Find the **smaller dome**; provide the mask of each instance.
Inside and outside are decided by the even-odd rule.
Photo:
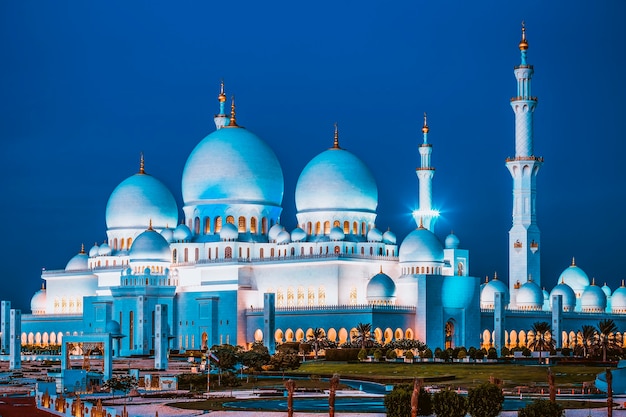
[[[574,291],[579,298],[585,289],[588,285],[589,287],[590,281],[586,273],[580,268],[575,264],[575,259],[572,259],[572,264],[562,272],[559,278],[558,282],[563,282],[571,287]]]
[[[46,289],[42,285],[42,288],[35,293],[31,299],[31,311],[33,315],[40,315],[46,313]]]
[[[612,295],[611,300],[611,309],[613,313],[618,313],[622,314],[626,313],[626,286],[624,286],[624,282],[622,280],[622,285],[615,290]]]
[[[88,270],[88,256],[85,252],[83,247],[81,247],[81,251],[70,259],[66,265],[65,270],[68,271],[73,271]]]
[[[607,298],[612,296],[612,292],[609,286],[605,282],[603,286],[601,288],[605,294]]]
[[[268,233],[268,238],[270,242],[275,242],[279,234],[280,233],[285,230],[285,227],[277,223],[271,227]]]
[[[396,244],[397,240],[395,233],[392,232],[388,230],[383,235],[383,242],[387,244],[394,245]]]
[[[405,238],[400,247],[399,254],[400,262],[443,262],[444,259],[443,248],[437,237],[427,229],[421,227],[414,230]]]
[[[106,242],[99,246],[98,255],[101,256],[107,256],[111,255],[112,251],[109,245]]]
[[[278,234],[278,235],[276,239],[276,243],[279,244],[287,244],[291,242],[291,238],[289,232],[288,233],[285,229]]]
[[[120,323],[114,320],[108,320],[106,323],[105,331],[106,333],[110,333],[115,336],[116,335],[120,335],[121,333],[121,328]]]
[[[499,292],[504,293],[504,297],[505,305],[509,304],[509,294],[507,285],[502,281],[498,280],[496,276],[494,279],[490,281],[485,283],[482,287],[480,295],[480,302],[481,308],[494,308],[495,304],[495,294]]]
[[[173,237],[174,241],[179,242],[187,242],[191,240],[192,234],[189,228],[185,224],[181,223],[174,229],[173,233]]]
[[[380,301],[387,302],[392,300],[395,296],[396,287],[394,282],[387,274],[383,273],[381,268],[381,272],[372,277],[367,286],[366,295],[368,302],[373,303]]]
[[[99,252],[99,247],[96,242],[95,244],[94,242],[94,246],[91,247],[89,251],[89,257],[94,257],[98,256]]]
[[[367,234],[367,241],[370,242],[381,242],[383,239],[383,235],[381,231],[376,228],[371,228]]]
[[[562,305],[564,311],[574,311],[576,304],[576,295],[571,287],[566,284],[562,282],[554,287],[551,292],[550,297],[550,304],[552,309],[552,297],[555,295],[562,295]]]
[[[523,310],[541,310],[544,303],[544,297],[543,292],[539,286],[532,280],[529,280],[521,286],[518,291],[516,301],[519,308]]]
[[[293,230],[291,234],[291,238],[293,242],[300,242],[305,240],[307,236],[305,231],[298,227]]]
[[[341,241],[345,238],[345,234],[342,228],[336,226],[332,228],[330,232],[329,237],[331,241]]]
[[[446,237],[445,242],[445,248],[448,249],[456,249],[460,246],[460,241],[458,237],[452,232]]]
[[[239,235],[238,230],[238,229],[234,224],[230,223],[225,223],[222,227],[219,233],[220,239],[224,241],[233,241],[237,240]]]
[[[603,312],[606,308],[606,296],[603,290],[592,282],[584,291],[581,297],[581,311],[586,312]]]
[[[171,258],[171,254],[169,244],[161,234],[150,228],[142,233],[133,241],[129,254],[130,262],[169,262]]]
[[[163,236],[168,243],[170,243],[174,242],[174,230],[168,227],[166,227],[161,231],[161,235]]]

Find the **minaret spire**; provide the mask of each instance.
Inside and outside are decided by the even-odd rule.
[[[145,174],[145,169],[144,156],[142,151],[140,154],[140,165],[139,174]]]
[[[434,169],[431,164],[432,145],[428,143],[428,137],[429,127],[427,123],[427,115],[424,111],[422,132],[423,134],[423,142],[419,146],[419,150],[421,163],[420,167],[416,168],[416,172],[419,182],[419,209],[413,212],[414,219],[419,226],[434,232],[434,225],[436,220],[439,215],[439,211],[432,209],[432,179],[434,175]]]
[[[533,132],[533,121],[534,113],[537,103],[537,98],[532,95],[532,77],[534,73],[533,66],[528,64],[527,59],[528,44],[525,23],[522,22],[521,39],[518,45],[521,53],[521,64],[515,67],[514,72],[517,82],[517,95],[511,99],[511,105],[515,115],[515,156],[506,159],[506,165],[513,179],[513,195],[512,226],[509,232],[509,280],[511,307],[516,309],[515,300],[516,291],[515,286],[516,281],[523,282],[526,277],[532,276],[534,281],[541,287],[540,261],[541,250],[540,241],[540,231],[537,224],[536,211],[536,177],[544,159],[534,155]]]
[[[220,92],[218,96],[219,108],[219,113],[214,116],[214,120],[217,130],[218,130],[225,126],[227,121],[227,117],[225,113],[225,108],[226,96],[224,86],[224,82],[225,81],[221,80],[220,85]]]
[[[231,99],[231,106],[230,121],[227,127],[238,127],[236,120],[235,101],[235,96],[233,95]]]
[[[334,124],[334,134],[333,149],[341,149],[339,145],[338,128],[338,124],[336,121]]]

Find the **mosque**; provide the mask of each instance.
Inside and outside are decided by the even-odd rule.
[[[123,180],[110,195],[106,208],[107,241],[76,253],[62,270],[44,270],[41,276],[46,285],[31,298],[31,313],[21,315],[21,344],[59,345],[67,336],[111,333],[116,356],[149,355],[155,351],[155,323],[167,320],[168,348],[183,352],[225,343],[246,346],[257,340],[270,345],[306,339],[314,328],[321,328],[331,341],[348,342],[358,323],[371,323],[375,339],[382,342],[405,338],[422,340],[432,348],[462,346],[509,347],[526,345],[533,336],[531,329],[533,322],[549,321],[558,347],[573,347],[583,324],[596,325],[600,319],[612,318],[621,329],[626,328],[626,286],[615,289],[595,284],[575,262],[567,266],[550,292],[542,288],[540,261],[542,249],[536,210],[536,178],[544,160],[533,151],[533,117],[537,102],[531,91],[533,66],[527,63],[528,44],[522,27],[521,63],[514,68],[518,91],[511,101],[515,117],[515,156],[505,160],[513,180],[512,226],[509,232],[509,274],[506,280],[496,276],[485,281],[470,274],[470,256],[453,233],[442,242],[433,232],[438,214],[432,204],[433,168],[426,115],[419,147],[419,209],[413,213],[416,228],[399,243],[393,231],[381,231],[376,227],[378,188],[371,171],[355,154],[341,147],[336,125],[331,147],[314,156],[301,172],[295,190],[297,228],[288,231],[280,223],[284,190],[283,170],[274,152],[263,140],[237,123],[234,99],[227,116],[225,88],[222,82],[214,131],[199,142],[188,158],[182,174],[183,220],[173,195],[160,180],[147,173],[142,156],[138,172]],[[9,352],[8,329],[11,303],[2,301],[2,352]]]

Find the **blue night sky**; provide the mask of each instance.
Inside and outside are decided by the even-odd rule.
[[[378,229],[392,228],[400,240],[416,226],[410,215],[417,202],[416,174],[423,111],[428,111],[435,172],[434,203],[443,212],[435,231],[442,240],[452,228],[471,254],[470,274],[507,277],[508,231],[511,225],[512,181],[503,161],[514,154],[514,116],[508,101],[517,92],[512,66],[519,64],[520,21],[526,20],[530,63],[534,65],[533,92],[540,99],[535,115],[535,154],[546,159],[538,177],[538,222],[542,232],[542,283],[550,289],[575,255],[577,264],[600,283],[607,281],[613,290],[626,273],[619,261],[623,255],[625,190],[622,166],[626,150],[626,76],[626,4],[623,0],[510,2],[422,1],[383,2],[364,0],[300,2],[154,2],[67,2],[5,1],[0,3],[1,56],[0,189],[4,237],[1,244],[3,259],[1,296],[28,313],[30,296],[41,286],[40,269],[60,269],[81,247],[105,240],[105,206],[114,186],[138,171],[140,151],[145,153],[147,172],[162,180],[173,191],[182,213],[181,176],[188,154],[203,137],[213,131],[220,79],[225,79],[227,95],[236,94],[238,122],[268,142],[279,156],[285,176],[282,223],[291,231],[296,225],[294,191],[298,176],[308,161],[332,145],[334,121],[340,125],[340,144],[362,159],[372,169],[379,188]]]

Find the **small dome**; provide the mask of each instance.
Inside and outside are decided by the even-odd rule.
[[[460,242],[458,238],[454,233],[451,233],[446,237],[445,242],[445,248],[448,249],[456,249],[460,246]]]
[[[291,242],[291,238],[289,232],[288,233],[285,229],[278,234],[278,235],[276,239],[276,243],[279,244],[287,244]]]
[[[612,295],[611,300],[611,309],[613,313],[618,313],[622,314],[626,313],[626,288],[622,281],[622,285],[615,290]]]
[[[443,262],[444,259],[443,248],[437,237],[427,229],[423,228],[419,228],[414,230],[405,238],[400,247],[399,254],[399,260],[401,263],[406,262]]]
[[[504,293],[505,305],[509,304],[509,294],[507,285],[503,282],[494,277],[494,279],[486,283],[482,287],[480,298],[480,302],[481,308],[494,308],[495,304],[495,293],[500,292]]]
[[[85,253],[84,248],[81,248],[81,251],[70,259],[65,268],[66,271],[79,271],[88,269],[88,255]]]
[[[395,233],[392,232],[388,230],[383,235],[383,242],[387,244],[394,245],[396,244],[397,240]]]
[[[191,240],[192,234],[188,226],[184,224],[180,223],[174,230],[172,236],[175,242],[187,242]]]
[[[165,227],[161,232],[161,234],[168,243],[170,243],[174,242],[174,230],[168,227]]]
[[[581,311],[586,312],[603,312],[606,308],[606,296],[602,289],[594,284],[590,284],[584,291],[581,297]]]
[[[571,287],[564,283],[560,283],[552,289],[550,296],[550,303],[552,309],[552,296],[557,295],[561,295],[562,299],[563,311],[574,311],[576,304],[576,295]]]
[[[305,231],[298,227],[292,231],[291,236],[292,241],[296,242],[300,242],[305,240],[307,236]]]
[[[336,226],[332,228],[330,232],[329,237],[331,241],[341,241],[345,238],[345,234],[342,228]]]
[[[366,291],[366,297],[369,303],[373,303],[380,301],[387,302],[395,298],[395,293],[396,287],[394,282],[387,274],[380,272],[371,278],[371,279],[368,283]]]
[[[270,242],[274,242],[282,231],[285,231],[285,227],[279,224],[274,224],[270,229],[268,233],[268,239]]]
[[[383,239],[383,235],[381,231],[376,228],[371,228],[367,234],[367,241],[370,242],[381,242]]]
[[[105,333],[110,333],[113,335],[120,335],[121,333],[121,327],[119,323],[117,321],[113,320],[108,320],[106,323]]]
[[[590,281],[586,273],[582,269],[575,265],[575,260],[573,259],[571,265],[562,272],[557,282],[563,282],[571,287],[574,291],[579,298],[586,287],[590,286]]]
[[[234,224],[230,223],[225,223],[222,227],[219,233],[220,239],[223,241],[233,241],[237,240],[239,236],[238,229]]]
[[[129,254],[130,262],[170,262],[171,254],[169,244],[161,234],[152,229],[148,229],[142,233],[133,241]]]
[[[612,292],[609,286],[605,283],[604,284],[601,288],[605,294],[607,298],[612,296]]]
[[[151,221],[154,228],[161,228],[169,224],[176,224],[178,219],[178,209],[174,197],[164,184],[150,175],[143,173],[143,171],[128,178],[118,185],[112,193],[106,207],[106,224],[108,229],[145,228]]]
[[[520,287],[518,291],[516,299],[517,305],[520,309],[525,310],[541,310],[544,303],[544,297],[543,292],[537,284],[531,280],[529,280]]]
[[[89,257],[94,257],[98,256],[99,252],[99,247],[96,242],[95,244],[94,242],[94,246],[91,247],[89,251]]]
[[[107,256],[111,255],[112,251],[109,245],[106,242],[99,246],[98,255],[101,256]]]
[[[31,299],[30,307],[31,305],[31,311],[33,315],[40,315],[46,313],[46,290],[42,285],[42,288],[35,293]]]

